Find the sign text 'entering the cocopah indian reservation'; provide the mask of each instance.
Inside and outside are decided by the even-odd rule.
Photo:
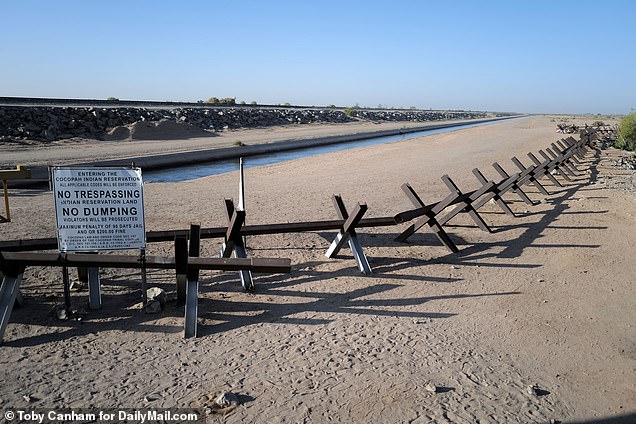
[[[86,168],[54,167],[53,172],[53,181],[58,239],[58,247],[60,251],[91,251],[133,249],[146,249],[143,200],[143,183],[140,168]]]

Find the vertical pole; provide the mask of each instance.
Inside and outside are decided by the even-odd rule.
[[[3,186],[4,198],[6,214],[6,221],[9,222],[11,221],[10,210],[9,204],[8,189],[7,181],[3,179]]]
[[[239,160],[239,186],[238,201],[237,210],[245,211],[245,199],[244,168],[244,164],[242,156]],[[246,241],[247,237],[243,235],[243,244],[246,248]],[[243,226],[247,223],[244,221]]]
[[[65,262],[62,267],[64,295],[65,306],[67,310],[67,312],[70,312],[71,304],[70,287],[68,267],[67,266]],[[65,253],[64,255],[64,263],[65,261]]]
[[[175,237],[175,257],[176,279],[177,302],[180,304],[184,303],[186,299],[187,271],[188,257],[188,247],[186,235]]]
[[[255,288],[253,280],[252,271],[250,270],[239,270],[239,274],[242,286],[245,291],[250,292],[254,292]],[[234,258],[247,258],[247,254],[243,244],[239,245],[236,245],[234,249]]]
[[[88,284],[88,268],[86,267],[77,267],[77,271],[78,279],[81,283],[86,284]]]
[[[198,299],[199,269],[188,267],[187,274],[186,299],[185,305],[184,328],[184,336],[187,338],[197,336]],[[200,225],[191,223],[190,232],[189,257],[198,257],[200,254]]]
[[[141,278],[142,300],[142,304],[145,309],[147,302],[147,283],[146,260],[146,250],[141,248],[140,252],[140,256]]]
[[[245,211],[245,198],[244,175],[244,164],[242,156],[239,160],[239,189],[238,202],[237,209]]]
[[[102,305],[101,290],[101,286],[99,272],[99,267],[92,267],[88,269],[88,279],[89,301],[89,309],[94,310],[101,309]]]
[[[239,187],[237,211],[245,211],[245,195],[244,162],[242,156],[239,160]],[[253,291],[255,287],[254,286],[252,274],[250,270],[240,270],[239,274],[242,286],[246,291]],[[246,245],[247,236],[242,236],[242,243],[236,243],[234,247],[234,257],[239,258],[247,258]],[[245,225],[245,218],[242,225]]]
[[[94,310],[101,309],[102,305],[101,294],[101,286],[99,272],[99,267],[78,267],[77,270],[79,279],[82,283],[87,284],[89,293],[89,309]],[[93,254],[98,254],[98,252],[86,252]]]
[[[184,324],[184,338],[197,337],[198,302],[198,286],[199,284],[198,280],[188,280],[187,282],[185,307]]]
[[[356,235],[352,237],[349,237],[348,242],[350,248],[357,263],[359,269],[363,274],[368,275],[372,275],[373,273],[367,258],[359,241]]]
[[[200,231],[201,227],[200,224],[191,224],[190,228],[189,239],[189,244],[188,255],[191,257],[200,257]],[[199,280],[199,268],[188,268],[187,275],[189,280]]]

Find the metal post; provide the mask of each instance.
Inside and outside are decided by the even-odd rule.
[[[240,231],[245,219],[246,212],[234,207],[232,199],[225,199],[226,213],[228,221],[228,228],[225,237],[225,241],[222,246],[221,251],[221,257],[229,258],[231,256],[238,258],[247,258],[247,254]],[[239,274],[242,286],[245,291],[255,291],[252,274],[250,270],[240,270]]]
[[[9,203],[8,190],[8,185],[6,180],[3,180],[3,186],[4,198],[6,214],[6,222],[10,222],[11,220]]]
[[[539,153],[543,156],[544,159],[550,163],[549,167],[550,171],[554,170],[560,174],[564,179],[568,181],[572,181],[569,177],[559,166],[557,161],[554,157],[552,158],[544,151],[539,149]],[[552,152],[548,149],[545,149],[548,151]]]
[[[500,197],[500,191],[498,187],[493,187],[493,194],[492,198],[499,207],[507,214],[514,217],[516,216],[515,214],[504,200]],[[489,183],[489,181],[478,168],[474,168],[472,171],[473,174],[478,180],[482,185]]]
[[[187,274],[187,279],[184,324],[184,335],[186,338],[191,337],[197,337],[198,300],[199,268],[188,267]],[[190,232],[189,257],[198,257],[200,253],[200,225],[191,223]]]
[[[466,212],[481,230],[490,233],[492,231],[488,225],[479,214],[471,203],[484,193],[478,192],[479,196],[472,198],[468,198],[460,203],[461,204],[448,214],[444,218],[440,219],[440,224],[443,225],[451,219],[456,214],[460,212]],[[459,197],[463,196],[463,192],[458,187],[451,179],[448,175],[443,175],[441,178],[444,183],[452,193]],[[482,188],[484,192],[490,189],[494,184],[494,183],[489,186]]]
[[[20,269],[15,275],[4,275],[0,289],[0,343],[2,342],[5,330],[8,324],[15,300],[18,294],[19,288],[23,275],[24,269]]]
[[[65,263],[62,267],[63,286],[64,292],[64,296],[65,306],[68,312],[70,312],[71,304],[70,285],[68,268]],[[65,261],[65,254],[62,255]]]
[[[196,337],[197,335],[198,302],[198,290],[199,280],[187,280],[184,322],[184,338]]]
[[[530,167],[534,168],[530,171],[529,177],[530,176],[529,180],[540,192],[546,196],[550,194],[545,188],[538,180],[536,177],[536,173],[537,165]],[[512,156],[511,160],[522,172],[527,169],[516,156]]]
[[[239,160],[239,189],[238,202],[237,209],[240,210],[245,211],[245,198],[244,175],[244,166],[243,159],[242,156]]]
[[[246,211],[245,196],[245,190],[244,167],[244,162],[242,156],[239,160],[239,185],[238,202],[237,209],[241,211]],[[244,235],[242,238],[243,242],[243,247],[246,248],[247,246],[247,236]],[[243,225],[246,225],[246,219],[244,219]]]
[[[401,242],[406,242],[408,238],[425,225],[428,225],[443,245],[449,249],[453,253],[457,253],[460,251],[450,237],[436,219],[437,214],[447,207],[455,200],[456,196],[451,194],[441,201],[437,203],[434,207],[427,207],[420,197],[407,182],[400,187],[415,207],[420,208],[424,210],[424,216],[404,230],[395,240]]]
[[[559,162],[560,166],[564,168],[571,176],[576,177],[578,176],[575,171],[571,168],[569,164],[567,163],[562,151],[558,148],[555,143],[551,143],[552,148],[555,153],[555,155]]]
[[[147,302],[147,281],[146,264],[145,249],[140,249],[140,255],[139,260],[141,272],[141,279],[142,301],[142,307],[146,308]]]
[[[549,161],[542,163],[539,160],[531,151],[527,155],[534,163],[537,167],[541,167],[543,171],[543,176],[547,177],[554,185],[560,187],[564,186],[550,173],[549,166]]]
[[[245,291],[251,292],[255,290],[255,287],[253,282],[253,278],[251,270],[240,270],[239,274],[242,286]],[[242,244],[236,244],[234,250],[234,258],[247,258],[247,252]]]
[[[89,293],[89,309],[95,310],[101,309],[102,305],[101,294],[101,285],[99,271],[99,267],[77,267],[78,277],[82,283],[87,284]],[[88,252],[86,253],[98,254],[98,252]]]
[[[90,267],[92,268],[88,268],[88,279],[89,301],[89,309],[94,310],[102,309],[101,286],[99,272],[99,268],[95,267]]]
[[[367,209],[367,204],[358,204],[350,216],[340,195],[333,195],[333,201],[339,218],[345,220],[342,227],[339,231],[324,256],[331,258],[335,256],[343,246],[345,242],[347,242],[353,254],[359,269],[364,275],[371,275],[372,271],[367,258],[357,237],[355,230],[356,225],[360,222]]]
[[[516,182],[511,185],[512,192],[516,194],[527,204],[533,206],[536,204],[531,200],[519,185]],[[496,161],[492,165],[499,174],[505,179],[510,178],[510,176]]]
[[[350,249],[351,249],[359,269],[363,274],[367,275],[371,275],[373,272],[370,265],[357,236],[351,237],[350,235],[348,242]]]
[[[183,304],[186,299],[186,294],[188,259],[188,249],[186,236],[175,236],[175,258],[177,299],[178,303]]]

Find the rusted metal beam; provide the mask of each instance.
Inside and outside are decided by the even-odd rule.
[[[340,195],[335,195],[332,197],[338,218],[345,220],[336,236],[325,254],[329,258],[334,258],[346,242],[351,249],[357,264],[360,271],[366,275],[372,274],[372,270],[357,236],[355,228],[360,222],[367,209],[367,205],[359,203],[351,214],[349,214],[343,201]]]
[[[551,147],[546,148],[546,152],[550,155],[555,166],[560,172],[565,179],[572,182],[571,176],[575,176],[574,172],[570,169],[567,166],[562,159],[562,157],[558,152]]]
[[[188,251],[187,238],[184,236],[176,236],[174,241],[175,261],[176,284],[177,300],[181,304],[185,302],[188,265]]]
[[[436,205],[426,205],[420,197],[408,183],[404,183],[401,188],[414,206],[419,208],[424,212],[424,217],[411,225],[400,234],[396,239],[396,241],[405,242],[408,238],[425,225],[428,225],[431,230],[442,244],[453,253],[457,253],[459,250],[456,245],[442,226],[436,219],[437,214],[434,210]]]
[[[229,199],[225,199],[226,212],[226,216],[228,220],[228,227],[225,236],[225,240],[221,249],[221,256],[227,258],[233,255],[236,258],[246,258],[247,254],[244,243],[241,229],[245,220],[245,210],[240,210],[234,206],[233,200]],[[243,289],[250,292],[255,290],[252,274],[249,270],[239,270],[239,276]]]
[[[560,166],[568,172],[571,176],[576,177],[577,177],[577,175],[575,171],[571,168],[563,154],[559,148],[555,143],[551,143],[552,150],[555,156],[555,159],[559,160],[558,161]],[[550,148],[548,148],[548,151],[550,151]]]
[[[331,230],[338,230],[343,224],[344,220],[325,220],[323,221],[312,221],[268,224],[248,225],[243,227],[240,232],[243,235],[260,235],[307,232]],[[35,239],[0,241],[0,251],[28,251],[57,249],[57,238],[40,238]],[[188,235],[188,230],[167,230],[163,231],[153,231],[147,232],[147,242],[151,243],[158,242],[172,242],[177,235]],[[367,228],[397,225],[394,215],[389,217],[378,217],[362,219],[358,224],[357,228]],[[226,236],[228,227],[201,228],[201,239],[222,238]]]
[[[188,253],[189,257],[200,257],[200,231],[201,229],[199,224],[191,224],[189,234],[189,240]],[[187,270],[187,276],[188,280],[198,281],[199,277],[199,270],[195,268],[191,268]]]
[[[466,212],[481,230],[487,232],[493,232],[488,225],[479,214],[472,204],[476,200],[482,195],[491,189],[494,185],[494,183],[490,182],[470,194],[464,194],[448,175],[443,175],[441,178],[447,187],[461,199],[460,204],[443,217],[438,220],[442,226],[455,216],[461,212]]]
[[[540,162],[538,158],[530,151],[527,155],[531,160],[542,172],[542,176],[547,177],[554,185],[560,187],[564,187],[552,174],[550,169],[549,169],[551,161],[547,160]]]
[[[566,173],[560,168],[557,160],[556,160],[554,155],[549,155],[543,150],[539,150],[539,154],[543,157],[548,161],[549,161],[549,165],[547,169],[551,172],[554,170],[555,171],[562,177],[566,180],[568,181],[572,181]]]
[[[543,194],[547,196],[550,194],[544,186],[539,182],[537,177],[542,173],[537,169],[539,167],[535,164],[530,171],[528,180]],[[510,159],[522,172],[529,168],[523,165],[519,159],[515,155]]]
[[[510,189],[512,189],[513,193],[517,194],[524,202],[534,207],[535,202],[531,200],[523,190],[520,183],[518,178],[516,178],[511,181]],[[504,169],[501,165],[496,162],[495,161],[492,165],[495,169],[504,179],[508,179],[511,177]],[[531,170],[526,170],[528,174]]]
[[[64,265],[71,267],[83,266],[88,267],[140,269],[139,255],[94,255],[79,253],[46,253],[24,252],[0,252],[0,266],[4,275],[13,275],[10,269],[18,269],[31,266],[49,266],[60,267]],[[291,259],[263,258],[212,258],[200,257],[188,259],[187,267],[202,270],[236,271],[242,269],[249,269],[254,272],[265,273],[286,273],[291,272]],[[177,269],[177,264],[174,256],[146,256],[146,267],[152,269]]]
[[[505,191],[501,188],[503,183],[507,180],[503,180],[502,182],[493,186],[491,190],[491,198],[484,197],[477,202],[475,206],[477,209],[490,200],[494,200],[497,205],[507,214],[514,217],[516,216],[515,214],[504,200],[502,199],[501,195]],[[483,174],[478,168],[474,168],[472,171],[473,175],[478,179],[478,181],[483,185],[493,181],[487,179]]]

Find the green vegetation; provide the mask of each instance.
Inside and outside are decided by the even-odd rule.
[[[257,105],[257,102],[256,101],[252,101],[251,100],[250,105]]]
[[[605,126],[605,123],[603,121],[599,120],[592,122],[592,126],[598,127],[603,126]]]
[[[111,97],[113,96],[109,97],[105,100],[110,101],[115,101],[113,102],[119,101],[119,99],[115,97]]]
[[[622,118],[622,119],[619,125],[618,133],[618,137],[616,141],[616,147],[627,150],[636,151],[636,112],[632,112],[632,113]]]
[[[356,113],[354,108],[348,108],[344,110],[344,112],[347,116],[354,117],[356,116]]]
[[[235,105],[236,103],[236,99],[235,97],[231,98],[221,98],[221,99],[214,97],[212,97],[208,99],[206,103],[214,104],[227,105]]]
[[[335,104],[331,104],[327,107],[330,108],[336,108],[336,105]]]
[[[243,141],[237,140],[233,142],[233,145],[236,146],[244,146],[246,145],[242,142]]]

